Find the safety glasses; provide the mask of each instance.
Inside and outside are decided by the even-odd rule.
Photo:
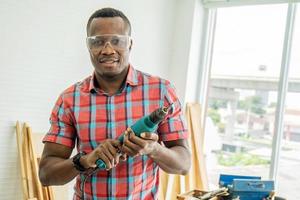
[[[99,51],[103,49],[108,42],[115,50],[124,50],[128,48],[130,44],[130,40],[131,40],[130,36],[126,35],[104,34],[106,35],[99,35],[87,37],[86,40],[88,48],[92,51]]]

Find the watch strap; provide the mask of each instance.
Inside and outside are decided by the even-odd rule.
[[[79,152],[79,153],[75,155],[72,159],[73,163],[73,165],[75,168],[77,170],[81,172],[83,172],[87,170],[80,162],[80,158],[84,155],[86,155],[86,153],[84,152]]]

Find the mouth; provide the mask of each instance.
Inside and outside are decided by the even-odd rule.
[[[119,59],[115,58],[100,58],[99,61],[99,63],[104,64],[113,64],[119,62]]]

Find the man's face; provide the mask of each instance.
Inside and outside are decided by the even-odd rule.
[[[90,39],[87,39],[89,49],[90,57],[95,69],[96,73],[101,76],[105,78],[112,78],[120,74],[128,69],[129,59],[129,55],[132,43],[131,39],[128,35],[128,28],[126,22],[124,22],[122,18],[118,17],[112,17],[108,18],[94,18],[91,23],[89,29],[89,35]],[[122,46],[120,42],[122,42]]]

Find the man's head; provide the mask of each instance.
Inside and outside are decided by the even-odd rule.
[[[103,8],[93,13],[89,19],[87,25],[87,43],[90,54],[90,57],[95,69],[96,74],[104,78],[115,78],[122,74],[124,75],[127,71],[129,62],[129,55],[132,45],[132,41],[130,37],[131,33],[131,27],[130,23],[128,19],[122,12],[112,8]]]

